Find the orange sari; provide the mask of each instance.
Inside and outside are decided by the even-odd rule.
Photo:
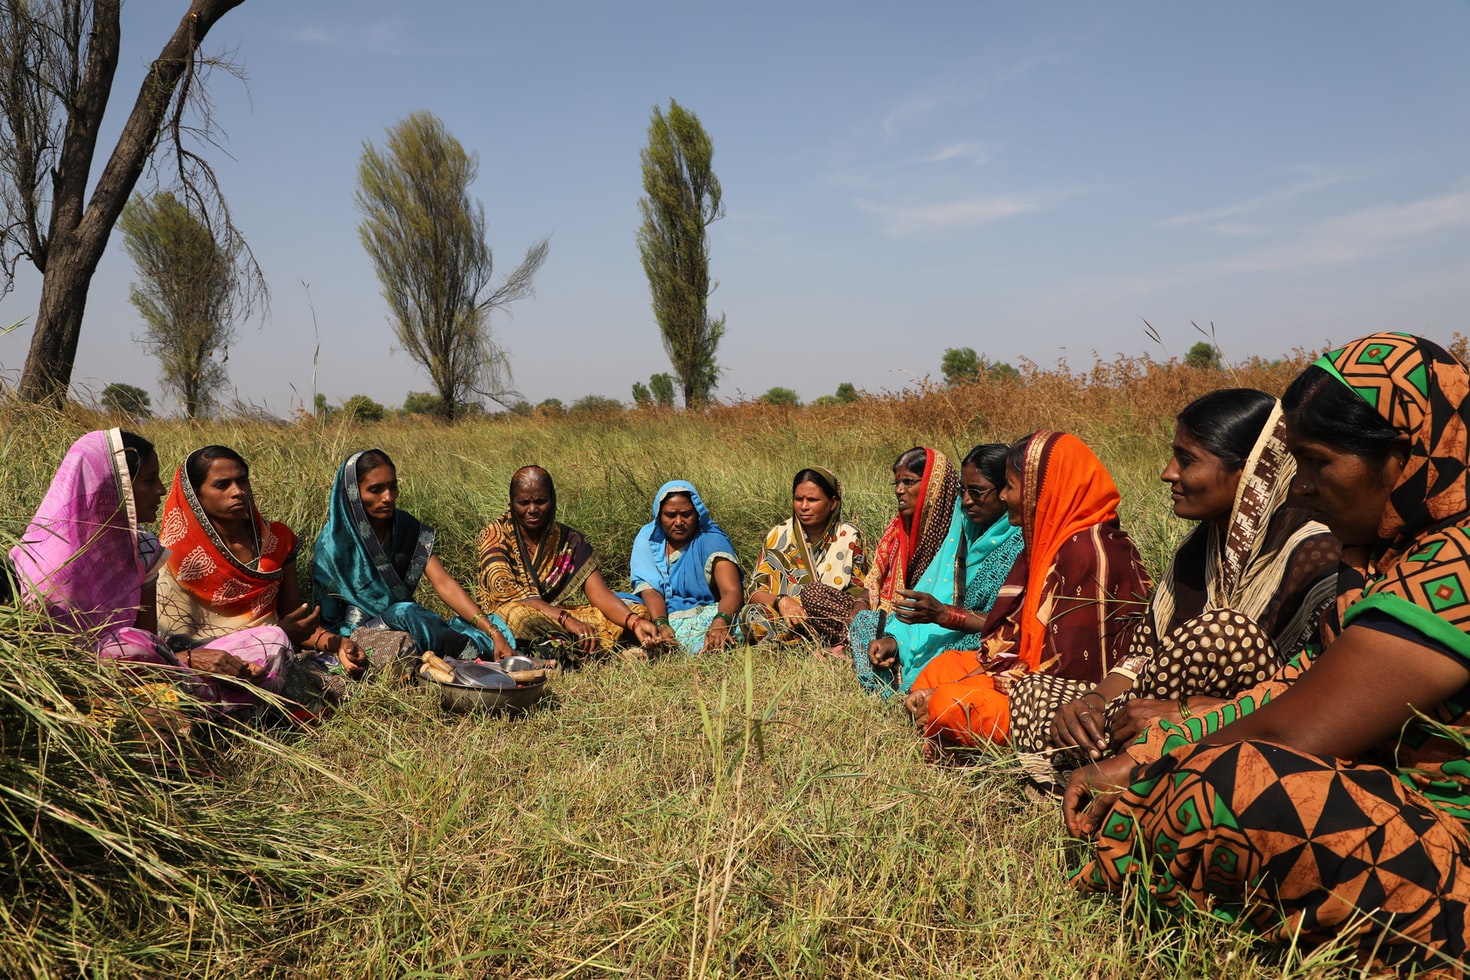
[[[984,741],[1006,742],[1009,734],[1009,684],[1015,677],[1032,671],[1097,682],[1125,652],[1145,608],[1151,583],[1134,543],[1117,524],[1118,489],[1105,468],[1084,442],[1069,434],[1041,430],[1028,438],[1021,470],[1022,532],[1026,544],[983,627],[986,639],[980,651],[953,650],[937,656],[914,681],[913,690],[930,690],[924,734],[972,746]]]

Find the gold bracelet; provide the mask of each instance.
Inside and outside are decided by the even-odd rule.
[[[1193,715],[1187,703],[1187,696],[1181,696],[1178,700],[1179,709],[1182,720],[1189,720]]]

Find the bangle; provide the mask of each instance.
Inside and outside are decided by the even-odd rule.
[[[732,615],[721,610],[715,612],[714,619],[723,620],[727,627],[731,627],[734,623],[734,619]]]
[[[958,607],[947,607],[943,617],[943,625],[949,629],[955,631],[962,631],[967,622],[968,614],[966,610]]]
[[[1181,696],[1178,700],[1178,706],[1182,720],[1188,720],[1194,716],[1188,705],[1187,696]]]
[[[486,619],[488,624],[488,616],[481,610],[477,611],[476,615],[469,620],[470,624],[472,625],[482,619]]]
[[[668,627],[670,626],[670,619],[666,616],[654,618],[653,622],[655,626]]]
[[[565,627],[566,618],[568,614],[565,610],[560,610],[556,619],[559,625]]]
[[[632,624],[634,620],[641,622],[642,618],[636,612],[630,611],[628,616],[625,619],[624,627],[626,631],[631,632],[633,631],[633,626]]]
[[[1082,695],[1079,699],[1085,703],[1087,699],[1092,696],[1097,696],[1099,699],[1099,710],[1105,710],[1107,706],[1107,702],[1100,692],[1094,689]]]

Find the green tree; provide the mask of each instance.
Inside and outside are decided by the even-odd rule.
[[[486,225],[483,206],[470,198],[468,189],[478,173],[478,155],[467,153],[438,117],[421,109],[388,129],[384,149],[365,142],[359,168],[355,203],[363,218],[358,231],[375,268],[398,343],[426,370],[442,403],[442,415],[453,420],[480,395],[507,405],[514,396],[507,354],[492,338],[490,314],[533,292],[533,278],[550,249],[547,238],[535,243],[498,288],[490,289],[494,259],[485,239]]]
[[[536,411],[542,415],[551,416],[555,416],[564,414],[566,410],[564,403],[558,398],[552,397],[544,400],[536,406]]]
[[[649,386],[656,405],[661,408],[673,408],[675,400],[675,389],[673,376],[665,372],[661,372],[652,375],[649,382]]]
[[[374,422],[383,421],[387,416],[387,411],[384,406],[365,394],[356,394],[345,400],[341,407],[341,412],[354,421],[363,422]]]
[[[410,415],[443,415],[443,410],[442,402],[438,396],[427,392],[414,392],[410,391],[403,402],[403,413]]]
[[[653,397],[649,388],[641,382],[634,382],[632,386],[632,397],[636,407],[643,409],[651,408],[653,404]]]
[[[159,361],[161,386],[176,397],[188,418],[197,418],[213,409],[216,392],[228,381],[224,365],[241,294],[236,262],[238,246],[224,246],[217,242],[208,224],[170,193],[159,193],[151,199],[135,198],[123,209],[118,225],[124,236],[124,248],[134,263],[138,279],[130,288],[130,299],[146,325],[138,344]]]
[[[508,409],[509,413],[521,417],[529,417],[534,414],[535,408],[527,401],[523,399],[514,402]]]
[[[836,402],[842,404],[850,404],[861,400],[857,390],[853,384],[849,382],[843,382],[838,385],[834,397]]]
[[[147,391],[134,385],[123,383],[111,383],[104,387],[101,393],[101,404],[108,413],[125,415],[137,419],[146,419],[151,417],[151,398]]]
[[[315,416],[320,420],[324,421],[329,419],[336,414],[337,410],[331,407],[325,394],[319,392],[315,394],[313,408]]]
[[[947,348],[944,352],[941,364],[941,369],[947,384],[954,385],[977,380],[980,376],[981,368],[981,360],[974,349],[969,347]]]
[[[795,407],[799,407],[801,403],[798,393],[789,388],[778,386],[771,388],[758,399],[766,404]]]
[[[204,74],[218,62],[200,54],[200,47],[215,24],[244,0],[193,0],[147,71],[110,152],[100,142],[121,49],[121,0],[0,0],[0,294],[10,289],[22,260],[30,262],[43,278],[34,331],[17,393],[23,400],[59,403],[65,396],[74,367],[90,283],[112,231],[145,168],[161,146],[171,158],[167,167],[196,211],[209,211],[223,241],[237,238],[208,163],[186,140],[192,135],[208,146],[217,135],[209,124]],[[264,296],[264,283],[252,261],[247,267],[257,295]]]
[[[1220,354],[1214,345],[1207,341],[1196,342],[1185,355],[1185,364],[1192,368],[1212,370],[1220,370],[1222,366]]]
[[[593,394],[589,394],[575,401],[570,408],[571,413],[598,414],[604,415],[618,413],[623,410],[623,404],[615,399]]]
[[[696,116],[671,99],[667,115],[655,105],[648,133],[648,144],[641,153],[645,197],[638,201],[643,220],[637,236],[642,263],[649,282],[653,309],[672,368],[682,387],[686,408],[708,403],[720,374],[716,354],[725,329],[725,316],[709,317],[708,298],[716,285],[709,277],[709,248],[707,227],[724,215],[721,187],[711,168],[713,145]]]

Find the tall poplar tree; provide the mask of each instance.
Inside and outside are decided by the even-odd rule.
[[[492,338],[489,326],[490,313],[533,291],[533,278],[550,249],[546,238],[532,245],[520,265],[495,290],[489,291],[494,259],[485,238],[486,226],[483,206],[470,198],[468,189],[478,173],[478,156],[467,152],[436,115],[420,109],[388,129],[384,149],[365,143],[359,169],[356,204],[363,217],[359,228],[361,240],[374,265],[399,343],[428,373],[438,396],[441,415],[452,420],[480,395],[508,404],[513,398],[507,354]]]
[[[708,403],[720,372],[715,354],[725,329],[725,316],[709,317],[707,300],[716,285],[710,280],[707,226],[724,215],[721,187],[711,168],[713,144],[695,115],[671,99],[667,114],[655,106],[648,132],[648,144],[641,153],[645,197],[638,202],[643,219],[637,237],[643,266],[649,282],[652,305],[673,370],[682,387],[686,408]]]
[[[147,325],[138,343],[159,360],[162,387],[174,394],[189,419],[206,415],[215,403],[214,394],[228,378],[224,366],[242,293],[237,263],[239,241],[220,243],[206,223],[172,194],[164,192],[147,199],[136,197],[122,211],[118,226],[124,236],[124,248],[135,264],[138,280],[130,287],[130,299]]]

